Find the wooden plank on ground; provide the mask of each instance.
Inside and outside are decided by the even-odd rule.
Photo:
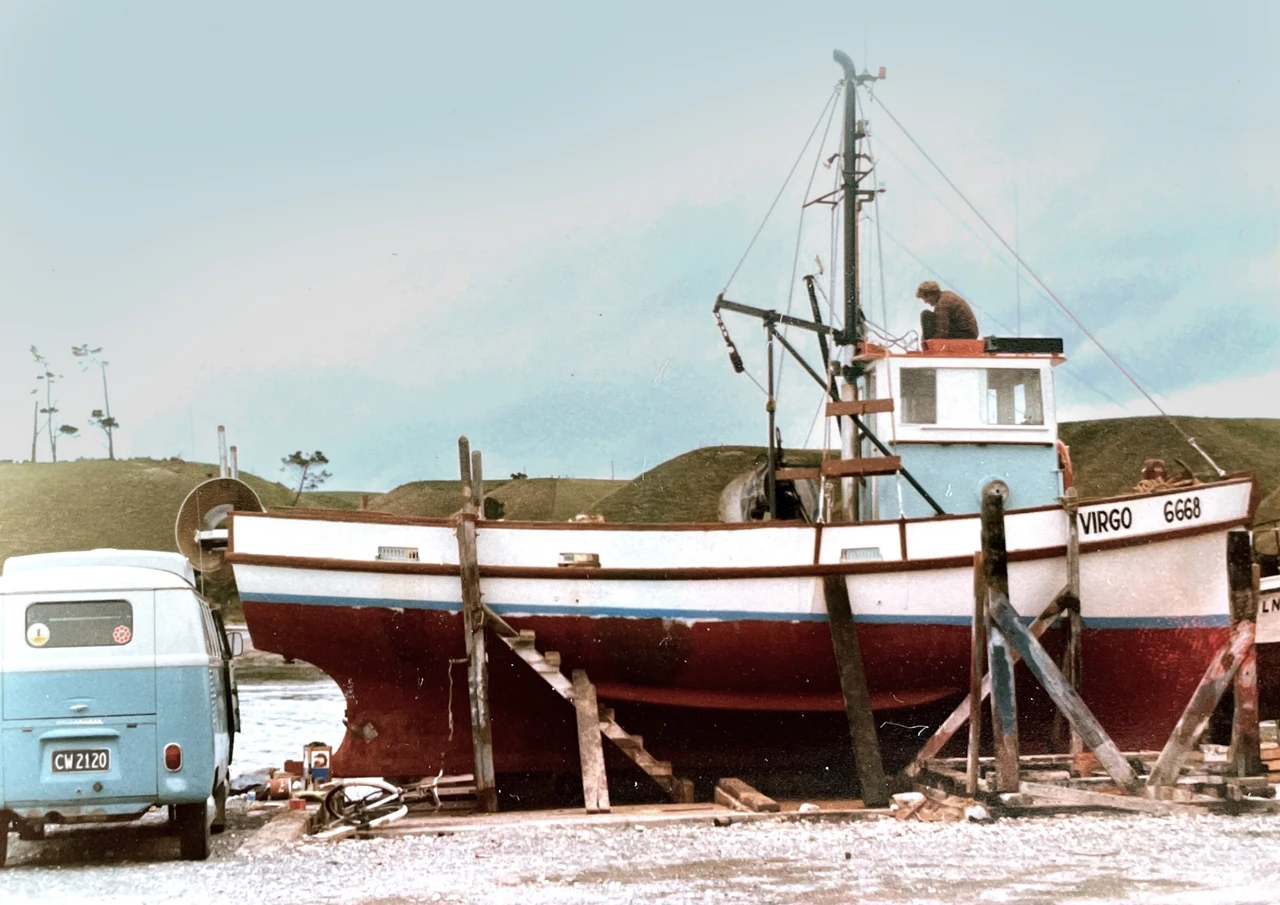
[[[821,465],[821,473],[828,477],[859,477],[896,474],[901,468],[901,457],[893,456],[873,456],[856,458],[826,460]]]
[[[1160,815],[1179,814],[1205,814],[1210,812],[1206,807],[1194,805],[1155,800],[1137,796],[1112,794],[1037,782],[1022,782],[1019,790],[1038,799],[1046,799],[1069,805],[1112,808]]]
[[[585,670],[574,670],[572,676],[580,758],[585,809],[587,813],[609,813],[610,805],[600,728],[600,721],[597,697],[595,687],[590,683]]]
[[[863,800],[868,807],[886,807],[889,801],[888,786],[884,775],[881,754],[864,671],[863,662],[845,579],[843,575],[825,575],[823,579],[824,598],[846,710]]]
[[[779,804],[740,779],[734,778],[721,778],[717,784],[714,796],[716,804],[747,812],[770,813],[781,811]]]

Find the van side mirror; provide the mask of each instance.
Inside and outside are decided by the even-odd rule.
[[[244,640],[242,634],[237,631],[233,631],[228,634],[231,654],[234,658],[242,655],[244,651]]]

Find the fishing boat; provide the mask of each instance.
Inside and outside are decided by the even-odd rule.
[[[714,312],[760,319],[767,330],[771,374],[775,343],[802,359],[783,328],[816,337],[822,364],[809,367],[842,447],[813,469],[791,468],[781,461],[771,407],[761,520],[688,524],[558,523],[473,519],[479,586],[488,614],[535,641],[551,670],[588,673],[600,700],[653,754],[689,771],[846,770],[850,737],[822,589],[828,575],[844,579],[856,623],[871,702],[882,736],[916,740],[968,687],[974,563],[983,490],[996,489],[1005,496],[1011,599],[1022,616],[1030,620],[1069,583],[1068,553],[1078,556],[1083,697],[1120,747],[1132,751],[1163,744],[1212,655],[1229,635],[1226,535],[1253,517],[1253,478],[1243,474],[1099,499],[1078,499],[1072,494],[1069,451],[1058,441],[1053,371],[1065,362],[1061,339],[1029,337],[935,338],[908,345],[872,342],[858,294],[858,218],[874,195],[855,95],[870,76],[839,52],[845,101],[842,183],[828,200],[843,209],[843,317],[823,322],[809,276],[812,319],[718,297]],[[334,775],[407,776],[467,773],[473,767],[459,532],[466,519],[407,518],[370,511],[236,511],[230,516],[226,548],[255,647],[316,664],[336,681],[347,698],[346,734],[331,760]],[[495,643],[488,658],[494,761],[498,775],[577,771],[575,711],[513,649]],[[1050,704],[1025,681],[1020,688],[1025,747],[1048,744]],[[814,488],[798,519],[778,508],[783,489]]]

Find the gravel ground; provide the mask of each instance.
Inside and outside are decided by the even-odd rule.
[[[1006,820],[987,825],[896,822],[800,823],[752,822],[716,828],[709,819],[695,823],[544,828],[506,826],[445,836],[419,836],[333,843],[301,842],[252,858],[234,852],[253,824],[245,813],[233,814],[232,829],[206,864],[177,861],[174,840],[159,836],[159,828],[132,831],[131,840],[98,831],[59,831],[43,843],[21,843],[11,836],[11,868],[0,873],[0,903],[83,903],[351,903],[355,905],[401,905],[422,902],[540,905],[544,903],[968,903],[972,902],[1085,903],[1275,903],[1280,895],[1280,817],[1211,817],[1079,816]]]

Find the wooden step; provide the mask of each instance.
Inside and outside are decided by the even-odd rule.
[[[885,413],[892,412],[894,408],[893,399],[872,399],[829,402],[826,406],[826,413],[827,417],[840,416],[861,416],[866,414]]]
[[[821,470],[816,467],[811,468],[801,467],[778,468],[775,474],[777,480],[819,480],[821,477]]]
[[[821,468],[822,474],[829,477],[858,477],[896,474],[901,468],[901,458],[896,456],[877,456],[847,459],[831,460],[822,463]]]
[[[675,777],[671,762],[658,760],[644,748],[644,737],[629,734],[616,722],[614,709],[605,707],[596,707],[599,731],[661,787],[674,802],[687,802],[692,800],[693,782]],[[549,651],[544,654],[537,650],[535,632],[521,629],[517,634],[513,628],[511,634],[499,633],[500,639],[560,695],[571,703],[577,700],[574,684],[561,671],[561,658],[559,652]],[[586,678],[584,672],[580,678],[585,682]]]

